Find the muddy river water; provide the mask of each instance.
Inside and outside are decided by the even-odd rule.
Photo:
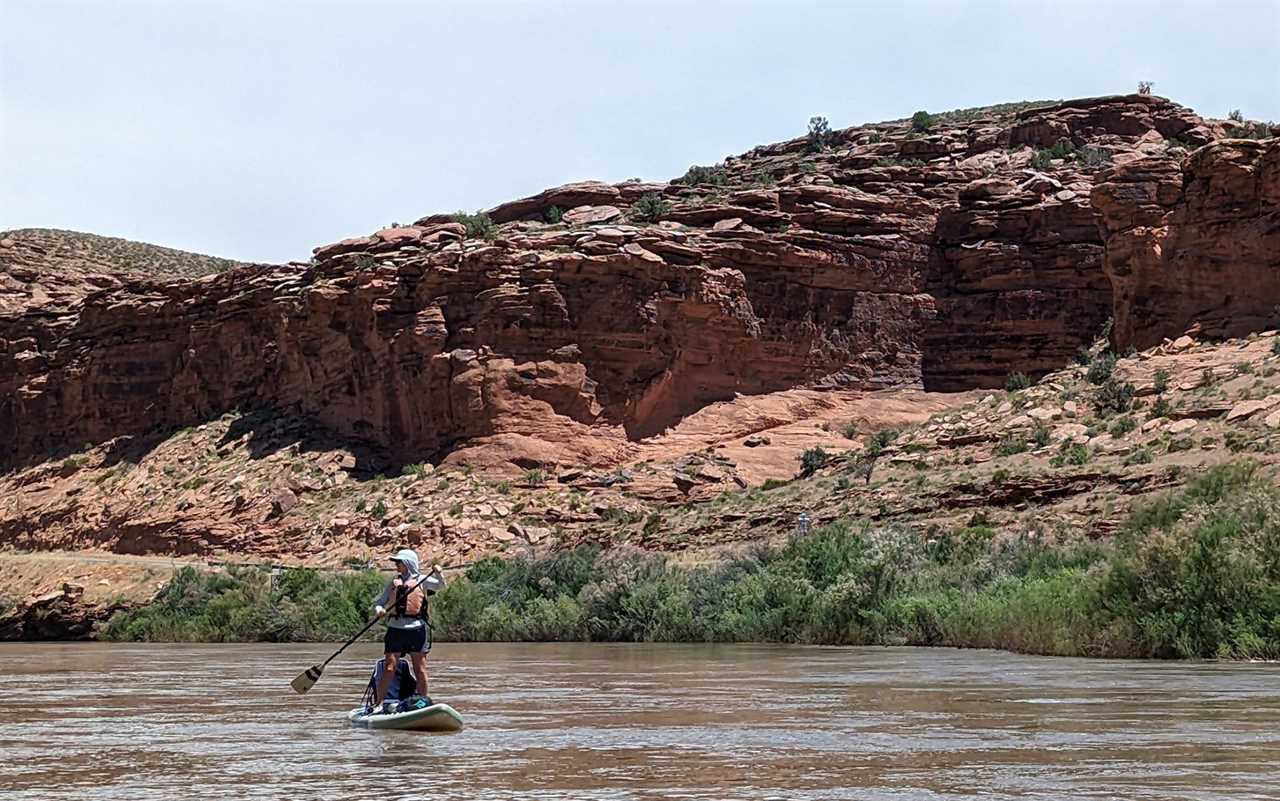
[[[0,644],[0,799],[150,800],[155,799],[786,799],[1280,799],[1280,665],[1098,661],[1026,657],[994,652],[916,649],[562,644],[441,645],[433,653],[432,695],[457,707],[468,727],[453,735],[357,730],[345,722],[376,657],[376,646],[358,646],[333,663],[311,693],[297,697],[287,686],[294,674],[332,652],[329,646],[215,645]]]

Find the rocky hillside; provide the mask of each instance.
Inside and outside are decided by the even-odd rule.
[[[1274,328],[1280,295],[1280,147],[1257,126],[1203,119],[1167,99],[1136,95],[962,112],[830,131],[818,120],[807,135],[691,170],[675,182],[571,183],[473,215],[439,215],[318,248],[308,263],[242,266],[197,279],[123,272],[99,261],[70,272],[24,239],[0,246],[0,545],[28,549],[100,548],[130,554],[251,554],[334,562],[408,542],[459,560],[514,546],[549,547],[590,539],[666,549],[714,545],[788,530],[799,510],[948,519],[981,511],[1012,521],[1022,512],[1104,532],[1125,497],[1177,481],[1176,471],[1232,451],[1227,433],[1268,429],[1270,406],[1236,414],[1237,403],[1270,403],[1275,358],[1266,339],[1171,347],[1186,332],[1206,343]],[[1172,408],[1111,406],[1071,363],[1106,330],[1113,350],[1157,347],[1114,367],[1145,407],[1163,359],[1174,383],[1157,392]],[[775,487],[795,474],[800,454],[818,446],[827,454],[807,481]],[[1012,396],[976,390],[1005,386],[1013,375],[1041,382]],[[866,438],[888,428],[911,430],[892,442]],[[883,455],[866,469],[868,448]]]
[[[120,287],[123,282],[109,280],[108,276],[168,278],[195,278],[224,271],[244,265],[240,262],[140,242],[79,232],[50,229],[18,229],[0,232],[0,311],[55,305],[62,299],[73,301],[96,289]]]
[[[851,517],[930,539],[982,525],[1010,537],[1049,543],[1109,536],[1139,501],[1225,462],[1249,459],[1274,473],[1280,465],[1280,334],[1270,331],[1243,339],[1204,344],[1187,337],[1119,359],[1095,346],[1087,364],[1073,365],[1023,389],[946,394],[894,389],[869,393],[793,391],[710,408],[605,465],[567,464],[512,476],[464,463],[410,465],[397,476],[368,449],[351,447],[296,416],[233,413],[163,436],[101,446],[3,476],[0,488],[0,542],[38,556],[0,555],[0,577],[33,596],[17,610],[39,632],[48,610],[64,610],[77,632],[128,600],[148,597],[173,567],[153,555],[176,553],[184,564],[260,560],[334,567],[373,562],[389,549],[410,545],[446,565],[464,565],[486,554],[538,554],[582,543],[681,552],[690,560],[789,534],[805,513],[813,526]],[[43,554],[87,549],[130,555],[106,563],[98,556]]]

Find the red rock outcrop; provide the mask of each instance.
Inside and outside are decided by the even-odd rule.
[[[1212,337],[1238,336],[1280,323],[1280,141],[1226,140],[1193,151],[1182,165],[1172,159],[1152,157],[1132,162],[1104,173],[1091,196],[1106,232],[1104,266],[1115,292],[1113,340],[1120,347],[1148,347],[1198,324],[1203,334]]]
[[[23,599],[12,609],[0,614],[0,641],[25,640],[76,640],[91,639],[96,627],[125,605],[121,603],[90,604],[84,601],[85,588],[79,584],[65,583],[60,587],[52,591]]]
[[[341,436],[378,445],[401,463],[437,458],[468,441],[489,437],[519,452],[566,448],[596,427],[623,428],[631,439],[654,435],[714,401],[793,388],[970,387],[1000,384],[1009,372],[1041,373],[1064,362],[1114,311],[1095,214],[1088,202],[1097,166],[1165,153],[1219,130],[1165,99],[1128,97],[1073,101],[1005,116],[942,120],[923,135],[904,122],[837,131],[829,147],[814,152],[804,139],[763,147],[729,160],[703,184],[575,183],[497,207],[489,215],[499,226],[490,241],[467,236],[465,227],[443,214],[319,248],[310,264],[244,267],[197,280],[85,275],[57,295],[58,276],[35,274],[1,249],[7,288],[20,300],[0,307],[0,465],[36,460],[82,444],[199,422],[233,408],[272,408],[308,419]],[[1189,174],[1207,181],[1163,212],[1188,243],[1211,238],[1215,229],[1265,228],[1276,193],[1270,183],[1228,178],[1207,149],[1192,157]],[[1088,149],[1028,171],[1036,145]],[[1107,213],[1108,231],[1127,231],[1118,199]],[[1258,253],[1257,288],[1265,289],[1266,250]],[[1109,265],[1122,252],[1108,240]],[[1107,180],[1123,185],[1124,167]]]
[[[1111,313],[1111,288],[1101,268],[1102,246],[1093,211],[1088,202],[1090,184],[1087,174],[1074,174],[1067,184],[1043,174],[1027,170],[1019,183],[1003,179],[983,179],[961,189],[957,204],[942,211],[937,228],[938,243],[931,265],[929,289],[937,300],[938,315],[928,329],[923,374],[926,389],[951,390],[982,386],[1001,386],[1012,372],[1040,375],[1062,366],[1097,336]]]

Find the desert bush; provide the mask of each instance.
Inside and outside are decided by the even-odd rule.
[[[673,181],[675,183],[693,186],[703,184],[722,186],[728,183],[728,174],[726,168],[721,164],[708,166],[692,165],[683,176]]]
[[[876,527],[845,519],[771,546],[759,545],[712,565],[680,567],[659,554],[586,545],[549,554],[477,561],[431,600],[435,636],[442,640],[756,641],[845,644],[906,644],[1001,648],[1047,654],[1134,657],[1280,658],[1280,487],[1255,463],[1241,462],[1210,469],[1181,488],[1136,505],[1113,542],[1092,542],[1077,534],[999,530],[979,520],[954,528]],[[114,615],[103,634],[112,639],[164,641],[339,640],[358,630],[386,579],[374,573],[331,574],[287,569],[274,582],[267,571],[246,568],[215,575],[184,567],[151,606]]]
[[[1025,452],[1030,449],[1026,439],[1020,435],[1014,434],[1010,434],[1001,439],[995,448],[995,454],[998,456],[1009,456]]]
[[[651,192],[645,194],[631,206],[629,215],[631,219],[638,221],[654,222],[670,211],[670,204],[662,198],[659,194]]]
[[[1049,428],[1042,423],[1038,423],[1032,431],[1031,440],[1037,447],[1044,447],[1050,444],[1051,438],[1051,432]]]
[[[1111,615],[1127,621],[1134,628],[1140,655],[1159,657],[1275,658],[1280,655],[1280,489],[1258,473],[1256,465],[1246,462],[1213,468],[1184,490],[1143,506],[1131,516],[1103,586],[1103,605]]]
[[[1013,392],[1029,388],[1033,383],[1029,376],[1020,372],[1014,372],[1007,377],[1005,387],[1007,391]]]
[[[1130,466],[1144,464],[1148,464],[1154,461],[1154,456],[1150,449],[1146,447],[1141,447],[1136,449],[1125,458],[1124,464]]]
[[[1129,411],[1133,406],[1135,387],[1130,383],[1123,383],[1113,379],[1108,379],[1096,390],[1092,398],[1092,402],[1099,415],[1105,416],[1115,413],[1121,413]]]
[[[929,131],[933,124],[933,117],[926,111],[922,110],[914,113],[911,119],[911,130],[921,133],[925,133]]]
[[[467,238],[479,238],[488,241],[495,239],[498,231],[497,226],[487,214],[482,211],[478,211],[473,214],[469,214],[460,211],[452,215],[452,220],[464,224]]]
[[[810,117],[808,125],[807,140],[808,147],[811,152],[819,152],[829,147],[833,137],[827,118],[820,116]]]
[[[1156,393],[1160,394],[1168,390],[1170,375],[1169,371],[1164,368],[1159,368],[1154,372],[1153,379],[1153,387]]]
[[[1096,385],[1100,385],[1111,379],[1117,360],[1113,353],[1105,351],[1096,355],[1089,363],[1086,377],[1089,382]]]
[[[1086,445],[1068,440],[1064,440],[1057,455],[1050,460],[1051,466],[1060,467],[1067,465],[1080,466],[1086,464],[1090,461],[1091,453]]]
[[[900,433],[897,429],[891,428],[888,428],[877,431],[868,438],[864,448],[864,454],[878,456],[887,447],[896,440]]]
[[[1136,429],[1137,423],[1132,415],[1126,414],[1114,419],[1108,429],[1108,433],[1115,438],[1119,438]]]
[[[801,465],[800,476],[805,477],[812,475],[818,470],[825,466],[829,458],[828,454],[820,447],[813,447],[805,450],[800,456],[799,459]]]

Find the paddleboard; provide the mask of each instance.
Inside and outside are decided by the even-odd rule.
[[[384,714],[365,714],[362,708],[352,709],[348,716],[352,725],[366,728],[377,729],[441,732],[456,732],[463,728],[462,718],[457,711],[447,704],[437,703],[425,708],[398,713]]]

